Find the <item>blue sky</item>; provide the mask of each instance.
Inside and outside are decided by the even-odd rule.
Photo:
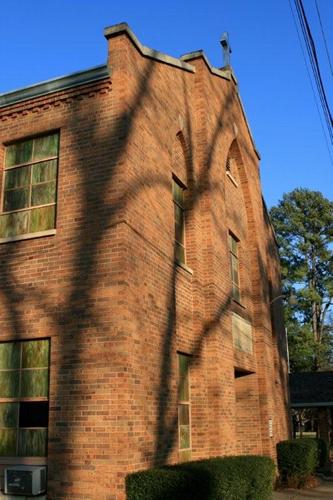
[[[264,195],[269,206],[276,204],[283,194],[297,187],[306,187],[320,192],[333,201],[333,164],[328,152],[297,35],[288,0],[208,0],[204,2],[184,0],[159,2],[148,0],[54,0],[4,0],[1,5],[0,30],[0,93],[5,92],[57,76],[105,63],[107,46],[103,36],[104,27],[124,21],[128,23],[143,44],[174,56],[203,48],[214,66],[222,66],[222,56],[219,38],[223,31],[228,31],[232,49],[232,65],[239,82],[240,91],[257,147],[261,154],[261,172]],[[333,111],[333,76],[330,72],[315,10],[315,0],[303,0],[316,43],[328,98]],[[331,58],[333,60],[333,0],[317,0],[321,14]],[[333,158],[333,148],[330,144],[330,151]]]

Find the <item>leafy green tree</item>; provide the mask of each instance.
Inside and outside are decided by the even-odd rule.
[[[330,314],[333,298],[333,203],[327,199],[319,192],[300,188],[285,194],[277,206],[272,208],[270,213],[280,247],[283,285],[287,293],[293,291],[297,298],[296,304],[286,306],[286,324],[288,332],[291,367],[294,371],[315,370],[326,369],[332,362],[332,340],[333,326]]]

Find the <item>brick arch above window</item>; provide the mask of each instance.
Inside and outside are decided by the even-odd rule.
[[[240,177],[243,163],[239,147],[236,138],[230,146],[225,164],[225,170],[226,174],[236,187],[238,187],[241,181]]]
[[[225,194],[225,200],[227,212],[228,225],[229,229],[238,234],[240,239],[244,242],[247,238],[248,228],[248,217],[247,204],[249,196],[249,191],[247,183],[247,179],[244,165],[238,142],[235,138],[230,145],[226,159],[225,168],[226,176],[225,185],[226,189]]]

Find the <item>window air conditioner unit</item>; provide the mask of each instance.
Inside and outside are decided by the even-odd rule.
[[[46,467],[38,466],[19,465],[17,466],[7,467],[4,471],[4,493],[7,494],[33,496],[41,494],[46,491]]]

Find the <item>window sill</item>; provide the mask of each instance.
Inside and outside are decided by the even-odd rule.
[[[234,303],[243,308],[244,309],[246,309],[246,306],[242,303],[236,299],[234,298],[232,298],[233,303]]]
[[[193,275],[193,270],[186,265],[186,264],[181,262],[177,260],[175,260],[175,264],[186,271],[187,272],[192,275]]]
[[[0,244],[30,239],[43,237],[47,236],[51,236],[56,234],[56,229],[51,229],[49,230],[32,233],[10,237],[4,238],[0,238]]]
[[[227,176],[235,186],[236,187],[238,187],[238,183],[237,182],[234,178],[230,173],[230,172],[227,171],[226,174]]]
[[[251,350],[246,349],[242,347],[236,346],[234,344],[234,350],[235,350],[239,351],[236,353],[239,355],[253,356],[253,345]]]
[[[0,492],[0,499],[3,500],[18,500],[16,499],[25,500],[30,500],[31,498],[37,500],[47,500],[47,496],[46,493],[31,497],[29,494],[29,496],[19,495],[21,496],[6,494],[5,495],[2,489]]]

